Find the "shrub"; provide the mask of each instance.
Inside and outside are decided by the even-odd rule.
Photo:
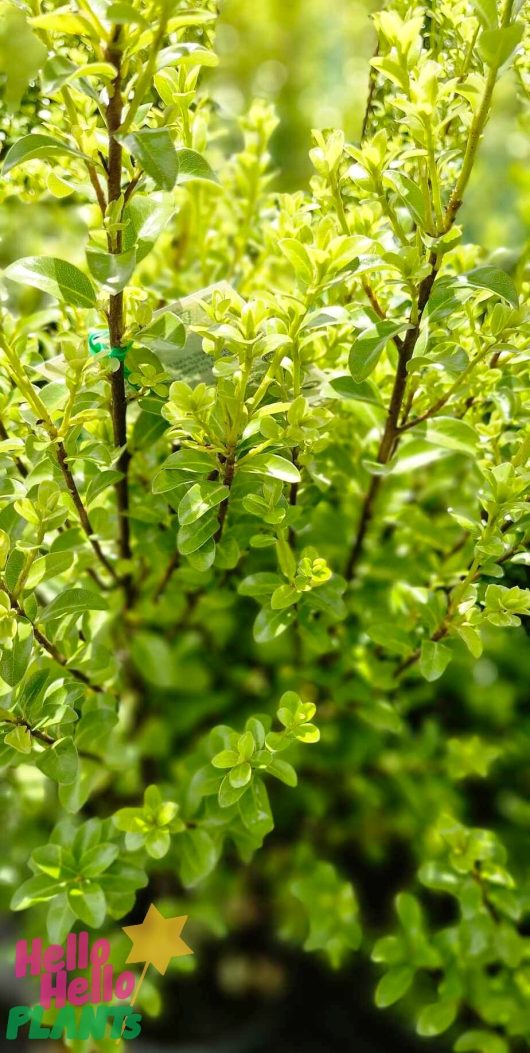
[[[224,126],[200,75],[214,64],[215,2],[79,3],[34,12],[28,3],[4,4],[5,148],[1,192],[6,211],[19,196],[29,219],[40,200],[81,235],[54,239],[71,257],[27,255],[8,265],[1,319],[1,703],[7,879],[13,911],[32,907],[30,926],[46,924],[50,941],[61,942],[76,922],[99,929],[131,912],[138,889],[182,903],[218,936],[226,931],[229,895],[259,887],[280,935],[341,965],[359,948],[384,966],[374,999],[383,1008],[400,1000],[424,1037],[450,1029],[458,1050],[504,1053],[528,1035],[530,886],[526,856],[528,719],[517,685],[494,687],[495,663],[522,662],[522,624],[530,613],[527,573],[529,424],[528,275],[525,251],[502,270],[483,247],[463,241],[461,212],[498,80],[512,66],[523,99],[529,84],[522,4],[491,0],[439,0],[429,5],[395,0],[375,17],[378,40],[361,143],[349,144],[340,130],[314,133],[312,189],[284,196],[273,192],[269,142],[277,123],[270,106],[258,100],[240,123],[242,147],[227,158],[218,145]],[[362,912],[375,868],[386,873],[399,928],[389,936],[386,900],[378,927]],[[391,861],[397,849],[408,862],[400,879]]]

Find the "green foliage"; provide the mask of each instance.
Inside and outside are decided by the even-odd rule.
[[[3,5],[18,46],[0,32],[0,67],[5,139],[0,198],[7,211],[20,199],[26,219],[56,210],[62,219],[44,256],[40,237],[5,260],[0,317],[0,763],[4,777],[6,900],[59,943],[77,922],[102,930],[131,911],[138,888],[177,901],[186,889],[190,910],[216,935],[231,928],[229,902],[259,902],[281,936],[340,965],[361,948],[385,966],[374,996],[381,1010],[401,1001],[424,1038],[448,1032],[456,1050],[506,1053],[528,1039],[527,761],[530,726],[512,664],[528,665],[521,648],[530,613],[528,582],[529,374],[528,247],[511,264],[470,241],[460,221],[499,82],[527,106],[530,67],[524,4],[443,0],[427,5],[394,0],[374,17],[378,35],[362,138],[350,144],[341,130],[314,131],[311,187],[285,195],[273,191],[270,141],[278,122],[270,104],[257,100],[235,126],[212,103],[207,72],[214,67],[215,0],[48,5],[39,11],[22,1]],[[397,934],[383,935],[385,910],[367,911],[373,867],[383,869],[400,919]],[[399,892],[393,860],[397,849],[409,863]],[[488,788],[488,804],[477,805],[477,779]],[[227,132],[240,134],[239,146],[225,150]]]
[[[420,869],[419,880],[428,889],[454,897],[458,902],[459,916],[455,924],[445,929],[428,931],[419,902],[407,893],[398,896],[397,907],[402,930],[397,936],[384,937],[374,946],[373,959],[391,966],[378,986],[379,1005],[389,1005],[406,994],[423,972],[436,977],[437,1000],[425,1004],[417,1016],[417,1032],[424,1037],[436,1036],[451,1028],[461,1007],[467,1006],[482,1023],[493,1028],[505,1022],[507,1034],[513,1037],[526,1035],[525,960],[528,954],[528,940],[518,929],[528,908],[528,894],[519,892],[511,875],[505,867],[506,851],[490,831],[467,828],[447,815],[443,815],[433,833],[430,849],[432,856]],[[463,1033],[455,1044],[455,1050],[501,1050],[509,1047],[498,1034],[486,1028]]]

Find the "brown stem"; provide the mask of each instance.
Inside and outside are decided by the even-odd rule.
[[[421,649],[416,649],[405,659],[399,664],[395,670],[393,675],[396,679],[412,666],[420,659],[421,653]],[[445,637],[448,633],[448,626],[443,625],[429,638],[433,642],[437,642]]]
[[[124,204],[128,204],[127,203],[134,192],[143,175],[143,171],[138,170],[129,183],[125,191],[124,196]]]
[[[118,577],[113,566],[103,552],[99,543],[94,534],[87,510],[84,505],[70,468],[68,464],[66,451],[62,442],[57,443],[57,454],[59,465],[76,509],[83,529],[90,543],[100,562],[116,581]]]
[[[155,603],[158,602],[166,589],[175,570],[178,567],[180,559],[180,554],[177,548],[175,549],[164,574],[155,593],[154,599]]]
[[[14,456],[14,462],[18,470],[20,475],[24,478],[28,476],[28,470],[24,464],[18,456]],[[2,421],[0,419],[0,439],[4,441],[8,440],[9,436]]]
[[[27,615],[21,607],[11,592],[7,588],[5,583],[2,584],[9,597],[12,609],[21,617],[25,618],[32,626],[33,634],[35,639],[44,650],[62,667],[67,669],[73,677],[81,682],[94,691],[102,693],[104,689],[98,685],[93,684],[85,674],[80,671],[70,667],[65,656],[60,653],[56,647]]]
[[[91,163],[86,164],[87,169],[90,180],[96,195],[97,200],[102,214],[104,217],[107,207],[107,203],[104,192],[98,177],[95,167]]]
[[[32,727],[30,723],[23,718],[18,718],[14,716],[3,716],[1,722],[6,722],[16,726],[20,726],[26,728],[29,732],[31,736],[46,745],[52,747],[56,744],[57,740],[39,729]],[[78,755],[84,758],[97,761],[101,764],[101,758],[96,754],[89,752],[91,751],[78,750]]]
[[[356,568],[363,548],[364,542],[369,525],[373,516],[374,505],[382,480],[382,476],[372,476],[368,489],[364,497],[362,505],[356,534],[353,545],[350,552],[344,574],[347,581],[352,580]]]
[[[363,278],[362,283],[362,287],[376,315],[382,320],[386,319],[386,314],[379,302],[369,282],[366,278]]]
[[[113,587],[103,581],[92,567],[87,567],[86,572],[92,579],[101,591],[107,591]]]
[[[289,504],[291,508],[295,508],[297,504],[299,485],[298,481],[290,484],[289,493]],[[290,527],[288,533],[288,540],[291,547],[294,548],[296,537],[293,527]],[[292,462],[295,467],[299,469],[298,459],[299,449],[298,447],[292,450]]]
[[[130,454],[127,448],[127,424],[126,420],[127,404],[125,389],[125,375],[124,362],[120,361],[117,370],[111,374],[111,409],[114,443],[121,450],[116,468],[122,473],[122,477],[115,485],[119,522],[120,557],[127,560],[131,559],[129,512],[128,476],[130,461]],[[120,27],[116,26],[112,41],[106,51],[106,60],[114,66],[116,74],[111,86],[107,114],[108,146],[108,170],[107,179],[109,204],[118,200],[121,195],[122,165],[122,147],[116,136],[122,121],[122,76],[121,69],[122,55],[118,43]],[[123,292],[110,296],[108,313],[110,347],[122,351],[125,325]],[[110,251],[113,255],[122,251],[122,234],[120,230],[111,238]],[[124,579],[128,606],[132,599],[132,578],[128,573]]]
[[[407,367],[419,338],[421,321],[438,271],[439,263],[437,256],[431,256],[431,270],[421,283],[418,290],[415,322],[409,328],[403,340],[398,346],[398,365],[384,430],[377,456],[378,464],[387,465],[399,444],[400,436],[399,420],[404,400],[408,376]],[[352,580],[362,551],[366,534],[374,513],[375,500],[382,482],[382,476],[373,476],[363,501],[357,531],[344,574],[347,580]]]
[[[223,484],[230,490],[233,482],[235,469],[235,451],[230,451],[225,462],[223,480]],[[229,503],[229,495],[221,502],[219,507],[218,520],[218,528],[214,538],[215,542],[219,543],[223,534]]]

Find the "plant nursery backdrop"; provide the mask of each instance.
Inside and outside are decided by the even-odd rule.
[[[530,715],[528,698],[530,407],[530,40],[527,5],[519,0],[390,0],[385,4],[316,0],[171,0],[3,0],[0,4],[0,687],[2,1003],[7,1007],[38,1000],[31,980],[13,985],[14,947],[21,938],[62,945],[71,931],[109,938],[117,964],[129,951],[122,927],[141,923],[151,902],[166,916],[190,915],[184,934],[195,955],[174,959],[165,977],[150,969],[137,1002],[143,1026],[137,1049],[286,1053],[436,1051],[522,1053],[530,1040]],[[116,1039],[58,1038],[51,1032],[41,1049],[116,1050]]]

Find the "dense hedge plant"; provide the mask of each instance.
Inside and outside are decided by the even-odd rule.
[[[375,1001],[383,1009],[402,999],[402,1018],[423,1037],[445,1032],[456,1050],[501,1053],[524,1048],[530,1033],[530,871],[527,852],[529,716],[516,682],[528,664],[522,623],[530,613],[527,540],[530,443],[528,269],[524,247],[504,269],[462,234],[463,205],[501,76],[525,103],[530,85],[524,6],[512,0],[393,0],[374,18],[378,36],[361,143],[350,143],[338,129],[314,133],[311,190],[276,195],[268,145],[277,123],[270,106],[257,100],[240,123],[241,147],[229,158],[223,154],[224,122],[207,93],[216,19],[214,0],[18,1],[2,3],[3,137],[2,208],[24,201],[27,242],[36,209],[47,207],[82,234],[55,233],[53,255],[24,255],[5,268],[0,328],[0,558],[1,705],[5,905],[26,913],[27,931],[61,942],[76,923],[109,933],[132,910],[137,890],[184,910],[218,937],[261,911],[278,936],[345,966],[355,952],[380,962]],[[375,873],[387,875],[377,911],[367,906]]]

